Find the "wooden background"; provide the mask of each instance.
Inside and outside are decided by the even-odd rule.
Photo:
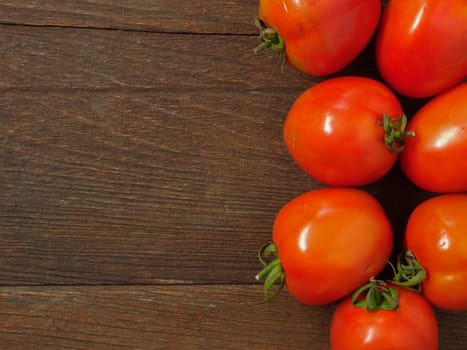
[[[285,68],[282,72],[277,57],[270,52],[255,56],[252,50],[258,43],[255,20],[257,2],[252,0],[41,0],[1,0],[0,13],[0,349],[328,349],[328,326],[335,305],[317,308],[304,307],[284,292],[273,304],[254,306],[241,303],[261,299],[262,289],[253,278],[260,266],[256,259],[256,250],[270,239],[272,222],[279,208],[296,195],[319,186],[300,171],[288,155],[282,141],[282,122],[294,98],[318,80]],[[409,213],[418,203],[432,195],[413,188],[397,167],[384,179],[365,188],[383,202],[399,239]],[[440,325],[441,349],[467,349],[467,315],[437,311]],[[377,78],[371,46],[341,74],[358,74]],[[408,115],[414,112],[423,102],[403,100]]]

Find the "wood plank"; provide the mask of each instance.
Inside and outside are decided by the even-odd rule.
[[[259,305],[242,305],[243,300],[257,300],[260,291],[257,286],[227,286],[209,285],[192,287],[176,286],[139,287],[135,286],[89,287],[0,288],[0,335],[3,349],[23,348],[74,349],[248,349],[311,349],[321,350],[328,348],[328,328],[335,305],[316,308],[302,306],[285,293],[271,304]],[[467,339],[467,323],[460,322],[462,315],[437,311],[440,333],[440,349],[463,349]]]
[[[281,138],[281,113],[260,113],[267,103],[266,98],[260,96],[247,106],[242,103],[249,97],[244,94],[232,94],[217,107],[218,94],[202,93],[195,96],[181,96],[177,93],[121,92],[38,93],[25,91],[20,98],[15,91],[0,94],[0,103],[5,107],[1,120],[6,132],[0,136],[0,228],[2,233],[0,237],[0,283],[152,283],[156,281],[249,281],[256,271],[256,249],[269,238],[271,221],[276,211],[287,198],[312,184],[296,167],[286,155]],[[279,96],[275,98],[276,106],[287,106],[287,98]]]
[[[257,0],[233,0],[225,1],[217,0],[213,1],[197,0],[96,0],[75,1],[69,0],[43,0],[39,2],[32,0],[3,0],[0,4],[0,23],[7,24],[20,24],[38,26],[85,27],[92,28],[119,29],[162,32],[220,34],[256,34],[257,31],[253,24],[256,17],[257,5]]]
[[[245,349],[268,349],[274,343],[274,349],[309,349],[310,343],[317,349],[327,348],[327,329],[332,306],[312,309],[300,305],[285,294],[272,305],[241,305],[243,301],[258,300],[261,296],[261,290],[250,286],[210,286],[186,287],[182,286],[154,287],[81,287],[59,288],[52,287],[40,288],[0,288],[0,335],[3,349],[23,348],[72,349]]]
[[[323,78],[312,78],[286,67],[282,70],[277,54],[271,52],[255,55],[252,50],[258,42],[256,37],[234,36],[222,35],[218,36],[162,34],[66,28],[37,28],[0,25],[0,47],[2,58],[0,89],[34,89],[38,90],[51,89],[84,89],[88,90],[105,89],[153,89],[155,93],[161,90],[171,90],[183,94],[189,91],[196,91],[210,89],[216,91],[225,98],[231,92],[249,91],[266,94],[273,92],[289,95],[289,99]],[[366,76],[376,76],[376,69],[371,57],[372,46],[341,74],[358,74]]]

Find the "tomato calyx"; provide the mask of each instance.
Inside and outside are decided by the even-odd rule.
[[[392,266],[394,273],[394,277],[391,282],[394,284],[421,292],[422,282],[426,277],[426,271],[423,267],[418,261],[414,255],[410,250],[406,250],[399,255],[397,261],[396,267]]]
[[[279,52],[280,56],[285,58],[285,46],[283,38],[279,34],[276,30],[272,28],[267,26],[262,20],[256,18],[255,25],[260,31],[259,39],[263,42],[255,48],[253,52],[257,53],[269,48],[274,51]]]
[[[399,153],[404,147],[404,141],[406,137],[412,137],[416,134],[412,131],[406,131],[407,121],[407,116],[404,114],[398,117],[392,117],[386,114],[384,114],[381,121],[379,123],[384,129],[384,141],[389,150],[393,153]]]
[[[258,257],[264,268],[255,276],[256,280],[260,280],[264,279],[264,285],[263,289],[264,293],[264,299],[260,303],[271,301],[279,294],[285,285],[285,274],[281,265],[276,245],[272,243],[267,243],[261,247],[258,253]],[[275,290],[270,290],[278,281],[280,283]]]
[[[389,286],[386,282],[372,278],[369,283],[356,290],[352,296],[352,304],[357,307],[363,308],[371,312],[375,312],[379,310],[395,310],[398,306],[398,293],[397,289]]]

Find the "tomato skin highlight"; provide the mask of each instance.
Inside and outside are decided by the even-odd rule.
[[[403,115],[403,110],[396,96],[384,84],[372,79],[354,76],[345,76],[326,80],[309,88],[296,99],[289,111],[283,127],[283,137],[289,153],[299,166],[311,177],[324,184],[335,186],[357,186],[369,184],[382,178],[393,166],[397,159],[398,154],[389,150],[384,141],[384,129],[381,124],[384,113],[394,118]]]
[[[289,202],[279,211],[273,226],[273,241],[277,248],[282,267],[285,273],[286,286],[290,294],[305,305],[322,305],[332,302],[349,294],[383,269],[392,251],[393,238],[391,225],[382,207],[374,197],[362,190],[351,188],[322,188],[302,194]]]
[[[467,311],[467,194],[444,194],[426,200],[416,207],[409,218],[405,234],[405,245],[413,254],[426,271],[427,277],[422,283],[422,292],[429,301],[438,308],[457,311]]]
[[[430,97],[438,94],[461,82],[467,76],[467,2],[463,0],[391,0],[388,4],[383,13],[376,41],[376,59],[379,70],[384,80],[394,89],[405,96],[417,98]]]
[[[330,338],[331,350],[438,350],[438,327],[436,317],[433,309],[423,296],[418,293],[400,287],[392,286],[399,290],[399,305],[397,309],[389,311],[381,310],[371,312],[353,305],[350,296],[338,304],[331,321]]]
[[[407,128],[415,132],[415,137],[406,139],[405,146],[400,155],[400,162],[402,169],[409,179],[417,186],[427,191],[438,193],[457,192],[467,192],[467,83],[463,83],[431,100],[414,115],[409,122]]]
[[[260,0],[258,8],[258,18],[278,32],[285,42],[285,55],[289,64],[299,71],[316,76],[322,76],[337,72],[346,66],[362,52],[375,32],[381,13],[381,5],[379,0],[332,0],[324,1],[302,0]]]

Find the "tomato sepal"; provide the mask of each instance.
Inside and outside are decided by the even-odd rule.
[[[426,271],[423,267],[418,261],[414,255],[411,250],[407,250],[398,255],[397,264],[395,268],[391,265],[394,271],[394,277],[391,283],[414,290],[421,293],[422,286],[422,282],[426,277]]]
[[[397,117],[392,117],[386,114],[384,114],[380,123],[384,130],[384,140],[385,144],[389,150],[393,153],[397,153],[401,152],[404,147],[405,138],[410,137],[414,137],[415,135],[414,131],[406,131],[407,123],[407,117],[404,113]]]
[[[258,258],[263,266],[263,269],[254,278],[258,281],[264,279],[263,292],[264,290],[264,299],[258,303],[269,302],[276,298],[285,286],[285,274],[278,255],[277,246],[272,243],[267,243],[260,248],[258,252]],[[279,283],[275,291],[270,289],[278,282]]]
[[[363,308],[370,312],[375,312],[379,310],[387,310],[389,311],[398,308],[398,292],[396,288],[388,286],[386,282],[372,278],[369,283],[364,285],[355,291],[352,296],[352,304],[357,307]],[[366,294],[362,297],[365,292]]]

